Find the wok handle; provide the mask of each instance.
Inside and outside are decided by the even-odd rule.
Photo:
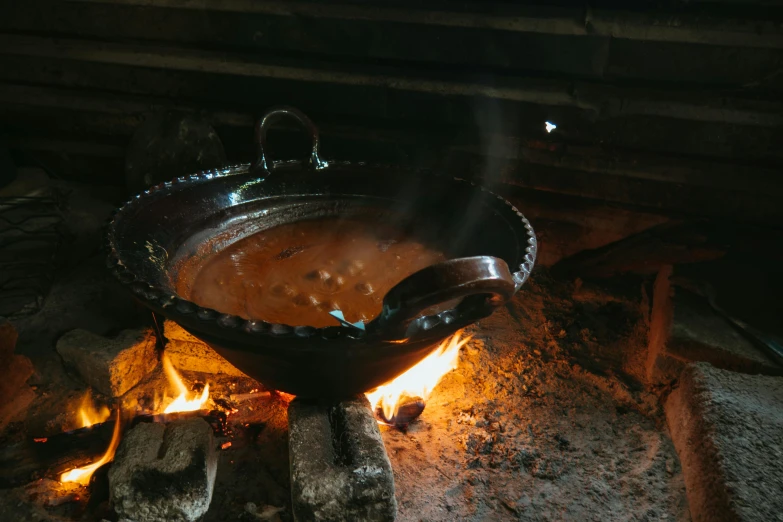
[[[494,308],[503,304],[513,296],[516,290],[515,282],[507,264],[504,260],[489,256],[477,256],[450,260],[427,267],[411,275],[393,287],[384,297],[382,314],[373,322],[377,333],[382,337],[390,339],[403,339],[410,335],[410,328],[419,315],[426,309],[451,300],[471,296],[472,310],[465,312],[481,315],[473,320],[489,315]],[[463,308],[468,302],[467,298],[457,308]]]
[[[284,119],[292,119],[300,123],[310,136],[312,141],[312,145],[309,163],[314,170],[322,170],[329,166],[319,155],[319,130],[311,120],[302,112],[295,108],[287,106],[280,106],[269,109],[257,122],[255,132],[255,139],[257,146],[257,158],[250,168],[251,172],[260,171],[262,176],[270,174],[272,164],[267,159],[265,150],[268,129],[277,122]]]

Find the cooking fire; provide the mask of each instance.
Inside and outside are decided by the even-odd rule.
[[[420,415],[433,389],[448,372],[457,368],[460,350],[471,338],[457,333],[439,346],[422,361],[392,381],[366,394],[381,423],[393,425],[406,426]],[[185,412],[198,412],[204,410],[210,398],[209,383],[204,384],[199,393],[190,390],[165,354],[160,361],[167,380],[168,388],[178,394],[173,398],[168,395],[166,390],[155,390],[154,409],[144,413],[158,419],[166,419],[159,414],[171,414]],[[118,408],[114,417],[112,437],[106,452],[96,461],[60,474],[60,482],[75,482],[86,486],[94,472],[103,465],[111,462],[122,437],[122,411]],[[81,422],[81,427],[86,428],[105,422],[111,414],[105,405],[95,406],[89,390],[84,396],[77,415]],[[257,389],[252,389],[250,393],[234,397],[240,400],[259,396]],[[405,411],[406,406],[410,411],[411,397],[420,407],[414,412]],[[228,441],[221,444],[221,449],[232,447],[232,442]],[[225,414],[237,413],[237,409],[231,407]]]
[[[98,460],[86,466],[76,468],[62,474],[60,477],[60,482],[76,482],[82,485],[87,486],[92,475],[96,470],[105,464],[111,462],[114,457],[116,450],[121,438],[121,420],[119,408],[115,417],[114,428],[110,444],[103,456]]]
[[[459,332],[443,342],[439,346],[420,362],[392,381],[381,386],[366,394],[380,422],[392,425],[405,426],[417,418],[423,411],[427,401],[433,390],[444,376],[449,372],[456,369],[458,365],[460,349],[472,339]]]
[[[63,335],[57,348],[71,368],[33,390],[41,397],[30,407],[29,428],[17,423],[18,435],[0,448],[0,479],[7,495],[14,491],[14,510],[39,509],[68,521],[122,518],[144,520],[134,508],[157,514],[153,520],[201,519],[205,522],[237,520],[316,520],[314,510],[333,520],[334,510],[353,513],[353,520],[464,520],[484,511],[499,520],[524,520],[526,516],[569,521],[571,508],[584,505],[610,522],[618,504],[629,514],[642,505],[677,521],[673,514],[687,514],[686,485],[673,443],[657,421],[658,397],[594,368],[601,357],[644,353],[644,317],[636,300],[600,287],[565,283],[542,276],[520,300],[435,345],[427,356],[392,381],[367,393],[367,399],[321,403],[270,390],[239,372],[224,359],[172,321],[159,321],[165,343],[154,368],[139,375],[130,363],[156,345],[153,327],[114,336]],[[111,386],[72,389],[97,373],[93,359],[75,357],[75,342],[87,353],[114,353],[110,367],[138,382],[121,396],[111,397]],[[627,328],[621,337],[606,337],[604,315]],[[699,391],[715,384],[703,374],[690,374]],[[0,513],[6,520],[17,520],[10,508]],[[53,424],[35,423],[36,415]]]
[[[190,392],[172,365],[168,357],[164,356],[162,359],[163,368],[170,384],[174,386],[179,395],[164,407],[163,413],[171,413],[201,410],[209,398],[209,383],[204,384],[201,394],[193,396],[194,394]],[[164,399],[164,403],[169,402]]]
[[[89,427],[95,424],[101,423],[107,420],[111,414],[109,408],[105,405],[101,405],[96,408],[92,396],[91,390],[88,390],[85,394],[79,409],[78,415],[81,422],[80,428]]]
[[[168,358],[164,356],[161,361],[169,386],[180,394],[175,398],[169,398],[164,394],[164,398],[160,401],[156,398],[155,403],[162,403],[162,407],[149,413],[153,415],[198,411],[203,409],[209,398],[209,384],[205,384],[200,394],[189,391],[182,378],[176,371]],[[118,406],[116,412],[111,440],[108,448],[101,458],[88,465],[76,468],[63,473],[60,477],[60,482],[77,482],[83,485],[87,485],[93,473],[104,464],[111,462],[122,437],[122,412]],[[85,395],[78,413],[82,423],[83,428],[104,422],[110,415],[108,408],[104,405],[96,409],[91,399],[92,394],[88,391]]]

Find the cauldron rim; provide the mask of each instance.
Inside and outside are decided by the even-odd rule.
[[[134,196],[114,212],[108,225],[107,242],[108,256],[107,265],[115,277],[145,305],[171,319],[198,336],[212,338],[219,342],[233,341],[233,344],[253,344],[263,339],[305,339],[340,340],[339,346],[347,344],[355,349],[371,340],[365,332],[348,326],[330,326],[326,327],[298,326],[248,319],[200,306],[140,277],[125,264],[119,251],[116,227],[119,222],[154,196],[166,191],[174,191],[195,183],[236,175],[249,173],[252,164],[244,163],[186,175],[158,184]],[[329,170],[350,169],[359,167],[363,169],[403,171],[416,176],[427,176],[440,182],[466,184],[495,198],[504,205],[497,206],[515,215],[526,229],[527,241],[523,258],[517,270],[512,271],[516,293],[530,276],[537,255],[537,241],[532,226],[524,215],[509,201],[486,188],[469,180],[437,173],[430,170],[395,165],[329,160]],[[480,319],[480,317],[467,317],[456,308],[433,315],[419,317],[405,338],[393,342],[421,341],[427,338],[445,338],[444,331],[451,333]],[[274,170],[305,169],[306,163],[299,160],[274,161]]]

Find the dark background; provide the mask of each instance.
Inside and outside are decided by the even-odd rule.
[[[0,131],[18,164],[37,164],[55,176],[106,184],[122,184],[125,149],[135,128],[152,112],[174,108],[200,114],[216,128],[231,163],[252,159],[252,122],[269,106],[288,103],[304,110],[322,129],[325,157],[405,163],[447,169],[459,175],[480,178],[505,194],[539,201],[540,191],[659,212],[722,217],[772,225],[782,224],[780,168],[783,163],[783,24],[783,7],[762,1],[576,2],[414,2],[259,0],[200,1],[184,0],[40,0],[16,2],[5,0],[0,7]],[[279,157],[304,152],[298,141],[279,133],[271,140]],[[559,125],[551,135],[543,129],[547,119]]]

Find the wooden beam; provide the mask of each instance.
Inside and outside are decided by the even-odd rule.
[[[438,70],[474,71],[480,74],[507,74],[552,75],[563,78],[621,81],[703,89],[708,85],[725,92],[734,89],[757,92],[781,88],[779,72],[783,50],[624,39],[597,35],[581,36],[402,23],[238,12],[215,9],[152,8],[104,3],[76,3],[59,0],[31,0],[26,3],[12,3],[13,8],[0,7],[0,31],[18,34],[53,35],[99,41],[168,43],[213,50],[262,53],[267,60],[273,56],[295,55],[355,63],[359,66],[385,62]],[[536,16],[545,17],[548,7],[537,6]],[[444,3],[448,9],[462,9],[462,4]],[[413,12],[420,12],[424,5],[413,5]],[[758,13],[744,12],[740,15],[760,17]],[[678,17],[688,7],[678,7]]]
[[[751,21],[740,18],[726,18],[706,17],[695,14],[660,11],[650,14],[644,14],[606,9],[562,8],[494,3],[470,4],[462,10],[431,9],[426,7],[410,8],[366,3],[358,4],[308,1],[224,0],[206,2],[202,0],[71,0],[69,1],[158,8],[265,14],[281,16],[304,16],[323,19],[378,21],[436,26],[489,29],[505,31],[580,36],[600,36],[647,41],[677,42],[729,46],[783,49],[783,28],[773,20]]]
[[[285,64],[264,62],[253,56],[148,45],[136,45],[4,34],[0,34],[0,54],[57,59],[147,68],[303,82],[386,89],[451,97],[482,98],[507,102],[526,103],[551,107],[567,107],[589,112],[599,119],[635,116],[650,116],[695,121],[754,126],[783,127],[783,105],[780,101],[750,100],[692,92],[622,88],[592,83],[522,77],[495,78],[483,83],[472,80],[474,75],[442,74],[435,76],[422,70],[382,67],[318,67],[290,61]]]
[[[113,420],[86,428],[62,433],[49,437],[32,440],[26,440],[4,446],[0,452],[0,487],[8,488],[22,485],[44,476],[56,476],[64,471],[85,465],[98,459],[106,450],[112,437],[115,422]]]
[[[778,169],[693,158],[617,150],[607,151],[598,146],[578,146],[559,141],[555,135],[548,143],[520,136],[476,129],[460,136],[446,135],[437,127],[408,126],[392,127],[372,119],[350,125],[327,116],[317,122],[327,142],[356,140],[362,138],[412,150],[424,147],[435,150],[441,158],[456,154],[480,164],[480,157],[486,158],[478,170],[493,162],[500,165],[515,163],[537,167],[579,172],[583,175],[616,176],[711,189],[722,189],[754,193],[773,193],[780,190],[783,176]],[[49,87],[33,87],[0,82],[0,108],[6,110],[12,119],[5,120],[0,110],[0,121],[9,127],[21,128],[27,120],[32,123],[29,132],[34,132],[43,123],[51,126],[50,134],[60,128],[64,139],[56,141],[62,145],[70,142],[64,134],[76,118],[86,133],[100,134],[118,137],[129,136],[147,113],[165,110],[175,110],[203,114],[213,126],[246,130],[247,144],[250,149],[254,114],[215,109],[206,110],[197,104],[180,102],[175,104],[157,98],[60,89]],[[108,144],[81,149],[75,144],[67,150],[124,156],[122,148]],[[22,148],[31,149],[55,142],[48,138],[17,138],[15,143]]]
[[[280,65],[243,58],[235,54],[191,50],[171,47],[130,45],[69,39],[42,38],[16,35],[0,34],[0,52],[22,56],[51,58],[162,69],[240,76],[370,87],[377,87],[442,95],[481,97],[520,102],[538,103],[555,106],[573,106],[585,109],[598,110],[598,106],[582,101],[569,93],[568,84],[563,82],[543,81],[515,82],[528,84],[522,86],[481,84],[477,82],[449,81],[428,78],[352,71],[291,65]]]
[[[111,420],[95,425],[36,439],[26,439],[0,448],[0,487],[13,487],[25,484],[44,476],[56,477],[62,472],[91,463],[104,454],[112,438],[117,420]],[[126,423],[121,423],[120,430],[126,430],[140,423],[154,422],[167,423],[180,419],[196,417],[204,418],[215,429],[221,429],[225,416],[205,410],[165,414],[144,414],[135,416]]]

